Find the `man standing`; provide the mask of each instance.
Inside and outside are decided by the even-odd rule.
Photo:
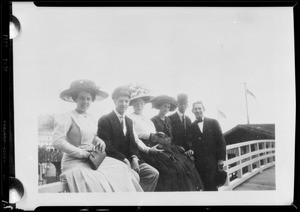
[[[157,170],[153,167],[143,161],[139,159],[139,150],[137,145],[137,141],[138,137],[134,131],[133,124],[132,120],[125,115],[125,113],[129,105],[131,94],[130,89],[126,86],[120,86],[113,91],[112,96],[115,105],[115,109],[110,113],[101,117],[98,122],[98,131],[97,133],[100,138],[105,141],[106,145],[106,152],[108,156],[121,160],[138,173],[140,178],[140,183],[144,191],[154,191],[157,183],[159,174]]]
[[[217,120],[205,117],[204,118],[204,113],[205,109],[203,103],[200,101],[193,103],[192,113],[193,112],[196,118],[196,119],[191,125],[189,129],[190,136],[192,143],[192,148],[194,152],[195,164],[198,171],[202,178],[204,185],[206,191],[218,191],[216,179],[218,169],[223,169],[223,164],[226,157],[226,144],[219,124]]]
[[[191,146],[191,144],[188,139],[188,136],[187,131],[191,124],[191,120],[187,115],[186,117],[185,112],[188,106],[188,96],[185,94],[178,94],[177,97],[177,102],[178,108],[176,112],[169,116],[169,117],[171,121],[172,127],[173,143],[180,147],[183,152],[185,152],[186,155],[190,156],[194,155],[192,150],[190,150]]]

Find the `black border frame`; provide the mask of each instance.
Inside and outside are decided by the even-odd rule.
[[[12,50],[13,40],[9,39],[9,18],[12,13],[11,1],[1,2],[0,15],[1,13],[1,104],[1,112],[0,116],[1,122],[1,174],[1,201],[2,199],[1,212],[7,206],[8,198],[8,189],[9,185],[8,180],[9,177],[15,177],[14,156],[14,127],[13,78],[13,54]],[[228,1],[202,1],[198,0],[176,1],[173,0],[169,1],[146,0],[134,1],[98,1],[94,0],[92,1],[75,1],[71,2],[63,1],[34,1],[35,5],[41,7],[215,7],[219,6],[226,7],[293,7],[294,19],[295,77],[297,77],[297,71],[299,68],[299,30],[300,20],[299,1],[286,1],[282,0],[262,1],[244,1],[240,0]],[[121,210],[138,211],[151,211],[159,209],[168,210],[173,209],[199,211],[219,211],[224,210],[235,211],[239,211],[247,209],[254,210],[258,210],[277,209],[287,211],[296,211],[300,206],[300,199],[299,195],[300,187],[299,181],[300,173],[300,166],[299,159],[300,145],[297,141],[297,134],[295,130],[295,152],[294,195],[293,204],[286,206],[214,206],[210,205],[206,206],[129,206],[77,207],[65,206],[67,207],[39,207],[34,211],[63,211],[67,210],[76,211],[117,211]],[[24,211],[21,209],[17,209],[13,203],[13,211]],[[275,106],[280,108],[280,99],[279,104]],[[294,128],[297,129],[297,121]],[[295,79],[296,90],[297,90],[296,79]]]

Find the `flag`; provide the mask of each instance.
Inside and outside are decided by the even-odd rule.
[[[252,92],[248,89],[246,89],[247,93],[248,94],[254,98],[256,99],[256,98]]]
[[[223,118],[227,119],[226,115],[222,112],[223,111],[218,110],[218,116],[222,117]]]

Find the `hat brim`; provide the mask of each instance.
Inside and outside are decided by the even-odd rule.
[[[146,102],[144,103],[148,103],[151,102],[154,98],[154,96],[148,95],[139,95],[141,96],[137,96],[130,99],[130,101],[129,105],[132,106],[134,101],[139,100],[137,99],[142,99]]]
[[[86,91],[90,93],[95,96],[94,102],[95,101],[100,101],[107,98],[109,96],[108,93],[105,92],[101,90],[97,89],[91,89],[87,88],[85,89],[67,89],[61,92],[60,97],[63,100],[69,102],[75,102],[72,97],[74,94],[82,91]]]
[[[177,104],[175,99],[173,100],[172,98],[168,97],[158,97],[160,98],[155,98],[152,102],[152,107],[156,109],[160,109],[159,108],[162,104],[169,103],[171,107],[170,108],[170,112],[175,111],[177,107]]]

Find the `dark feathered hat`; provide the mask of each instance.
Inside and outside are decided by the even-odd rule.
[[[153,108],[159,109],[159,108],[162,104],[169,103],[170,103],[171,107],[170,106],[170,111],[174,111],[177,107],[177,104],[175,98],[165,95],[160,95],[156,97],[152,100],[152,104]]]

